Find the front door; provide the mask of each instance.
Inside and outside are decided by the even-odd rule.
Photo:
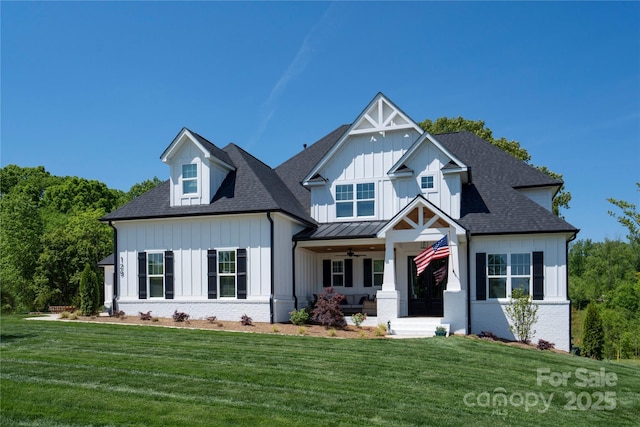
[[[415,256],[408,256],[408,289],[409,301],[408,312],[409,316],[443,317],[443,292],[446,288],[447,279],[446,275],[447,269],[447,259],[436,260],[431,262],[423,272],[418,277],[416,266],[414,260]]]

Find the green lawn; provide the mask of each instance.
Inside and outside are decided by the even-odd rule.
[[[22,320],[17,317],[1,317],[1,425],[47,426],[158,425],[182,426],[213,425],[325,426],[330,425],[454,425],[526,426],[535,425],[637,425],[640,414],[640,371],[637,365],[598,362],[572,356],[521,349],[475,339],[460,337],[402,340],[341,339],[283,336],[134,326]],[[566,385],[553,386],[547,381],[537,385],[537,369],[547,369],[548,375],[570,374]],[[609,385],[580,387],[582,376],[608,375]],[[506,407],[492,403],[502,393],[508,398]],[[546,409],[540,398],[551,404]]]

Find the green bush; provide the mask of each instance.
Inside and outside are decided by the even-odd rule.
[[[294,310],[290,312],[290,320],[294,325],[298,325],[298,326],[306,324],[309,320],[310,316],[308,311],[304,308],[299,310]]]
[[[80,295],[80,311],[82,315],[91,315],[97,312],[99,305],[98,299],[95,295],[99,295],[99,291],[97,281],[97,276],[89,264],[87,263],[82,273],[80,281],[80,287],[79,291]]]
[[[602,359],[602,354],[604,346],[604,331],[602,319],[601,319],[598,306],[592,301],[587,307],[587,311],[585,317],[583,329],[583,334],[581,350],[581,354],[586,357],[590,357],[598,360]]]

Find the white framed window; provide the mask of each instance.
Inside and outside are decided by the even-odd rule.
[[[164,298],[164,253],[161,252],[153,253],[147,253],[147,277],[149,293],[150,298]]]
[[[355,199],[354,196],[354,184],[338,184],[335,188],[336,212],[336,217],[340,218],[357,217],[370,217],[375,216],[375,183],[361,183],[355,184]]]
[[[337,286],[344,286],[344,260],[332,260],[332,286],[336,287]]]
[[[336,217],[353,217],[353,184],[348,184],[346,185],[336,185]]]
[[[192,195],[198,193],[198,165],[194,163],[192,164],[182,164],[182,189],[183,195]]]
[[[419,177],[420,183],[420,187],[422,192],[433,192],[437,191],[436,186],[436,180],[434,175],[424,175]]]
[[[373,285],[376,286],[382,286],[383,282],[384,270],[384,260],[380,259],[378,260],[373,260]]]
[[[526,294],[531,294],[531,253],[501,253],[499,254],[487,254],[488,297],[491,299],[497,299],[510,297],[514,289],[520,289]]]
[[[356,185],[357,211],[357,217],[370,216],[375,216],[375,188],[374,183],[360,183]]]
[[[217,250],[217,260],[219,288],[219,296],[222,298],[236,298],[237,282],[237,278],[236,249],[232,250]]]

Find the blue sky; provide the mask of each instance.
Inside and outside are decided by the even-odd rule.
[[[234,141],[273,168],[340,125],[352,122],[377,92],[383,92],[416,121],[454,115],[484,121],[496,136],[517,140],[532,154],[532,162],[562,174],[573,199],[563,216],[581,231],[579,239],[625,238],[626,230],[607,214],[609,196],[640,204],[635,182],[640,182],[640,3],[465,2],[258,2],[1,2],[1,165],[44,166],[52,173],[96,179],[122,191],[154,175],[166,180],[169,170],[158,157],[184,125],[222,147]]]

